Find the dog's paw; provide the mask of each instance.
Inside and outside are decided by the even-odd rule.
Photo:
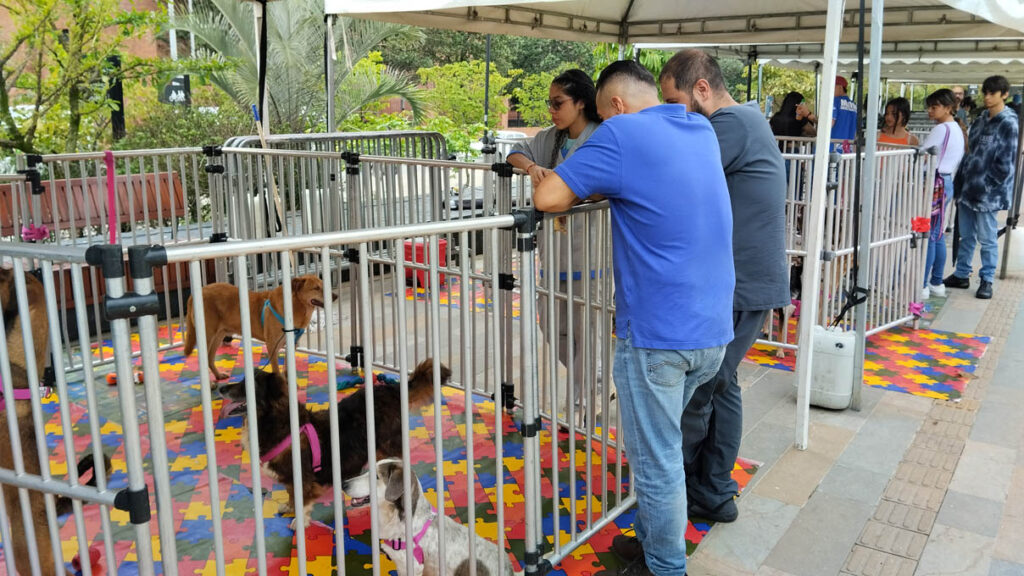
[[[781,348],[779,348],[775,353],[775,357],[779,359],[784,359],[785,357],[785,350]]]

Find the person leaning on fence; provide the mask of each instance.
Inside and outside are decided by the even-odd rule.
[[[731,315],[734,278],[732,259],[732,215],[717,139],[708,119],[679,105],[660,105],[655,80],[647,70],[633,61],[617,61],[603,70],[597,84],[598,109],[605,121],[582,148],[540,183],[534,194],[535,207],[546,212],[562,212],[580,201],[600,196],[609,200],[612,226],[617,333],[613,375],[618,395],[624,442],[634,476],[638,507],[634,526],[645,554],[617,571],[602,571],[597,574],[680,576],[685,574],[687,513],[681,420],[685,406],[697,388],[711,379],[721,363],[727,343],[733,339]]]
[[[507,157],[509,163],[529,173],[534,189],[556,167],[569,158],[597,129],[601,121],[596,108],[596,90],[591,77],[581,70],[571,69],[560,74],[551,83],[547,103],[553,126],[544,129],[527,142],[517,143]],[[571,219],[570,236],[556,233],[554,245],[558,247],[556,256],[559,279],[556,290],[561,294],[567,294],[570,237],[572,248],[574,298],[580,295],[583,289],[582,271],[586,268],[586,250],[591,249],[592,263],[596,261],[596,251],[587,243],[596,241],[600,222],[592,218],[589,238],[587,234],[587,218],[581,215]],[[573,388],[576,407],[583,406],[585,375],[583,337],[586,315],[582,306],[574,308],[571,346],[566,300],[556,299],[556,328],[558,336],[558,360],[568,368],[571,351],[573,370]],[[547,329],[548,307],[542,304],[539,308],[541,329]],[[546,235],[541,234],[539,240],[542,266],[546,259]],[[596,293],[597,283],[596,275],[592,274],[592,294]]]
[[[771,132],[777,136],[790,137],[813,136],[816,132],[817,117],[809,109],[804,102],[804,97],[800,92],[792,91],[785,96],[778,112],[773,115],[770,121]]]
[[[883,125],[878,134],[878,143],[917,146],[919,142],[917,137],[906,130],[910,115],[910,103],[906,98],[898,97],[889,100],[886,104],[884,111]]]
[[[738,494],[738,485],[732,478],[742,434],[742,403],[737,371],[739,364],[760,333],[771,310],[790,305],[789,276],[785,244],[786,172],[782,156],[755,100],[740,106],[728,93],[720,67],[712,57],[700,50],[685,50],[674,55],[662,69],[660,81],[664,102],[684,104],[691,111],[708,117],[717,137],[731,201],[734,226],[732,234],[735,281],[732,310],[734,338],[728,345],[723,362],[710,385],[699,387],[686,407],[682,421],[689,515],[719,522],[733,522],[739,514],[733,497]],[[619,537],[619,548],[629,550],[627,537]]]
[[[961,186],[957,203],[960,240],[955,271],[943,281],[945,286],[955,288],[969,288],[975,244],[981,244],[980,282],[976,294],[976,298],[987,299],[992,298],[994,277],[998,254],[997,229],[997,212],[1008,209],[1013,185],[1016,153],[1018,141],[1018,116],[1005,103],[1009,90],[1009,83],[1004,76],[991,76],[982,83],[984,108],[969,130],[968,151],[959,168]]]
[[[926,151],[932,150],[937,154],[935,184],[931,208],[930,232],[926,257],[922,301],[933,295],[943,297],[946,293],[943,283],[943,273],[946,261],[945,229],[948,223],[949,205],[953,195],[953,176],[964,154],[964,142],[963,133],[953,114],[956,108],[954,93],[948,89],[940,89],[926,98],[928,116],[937,124],[930,132],[921,147]]]

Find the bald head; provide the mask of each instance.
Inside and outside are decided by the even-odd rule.
[[[602,71],[597,82],[597,107],[599,115],[604,119],[620,114],[634,113],[659,104],[657,87],[653,75],[637,62],[629,60],[621,60],[611,64]]]

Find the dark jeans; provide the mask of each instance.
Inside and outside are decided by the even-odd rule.
[[[684,457],[688,500],[709,509],[716,508],[737,494],[739,485],[732,479],[732,473],[739,450],[742,433],[742,408],[741,393],[737,379],[737,367],[762,330],[769,311],[734,311],[734,339],[727,347],[719,370],[708,384],[697,388],[686,407],[682,420]]]

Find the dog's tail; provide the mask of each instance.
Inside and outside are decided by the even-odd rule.
[[[196,341],[193,311],[193,300],[190,295],[187,304],[185,322],[185,330],[183,350],[183,355],[187,356],[191,355],[195,348]]]
[[[410,376],[409,381],[409,387],[410,409],[426,406],[433,402],[433,368],[434,360],[429,358],[419,363]],[[451,376],[451,370],[445,365],[440,362],[440,377],[442,386],[447,385]]]
[[[80,479],[90,471],[94,472],[85,485],[95,487],[97,482],[97,477],[93,454],[88,454],[80,460],[77,466],[78,476]],[[55,505],[58,516],[70,513],[72,510],[72,501],[70,497],[61,496],[56,499]],[[104,467],[108,479],[112,469],[112,464],[110,458],[103,453]]]

